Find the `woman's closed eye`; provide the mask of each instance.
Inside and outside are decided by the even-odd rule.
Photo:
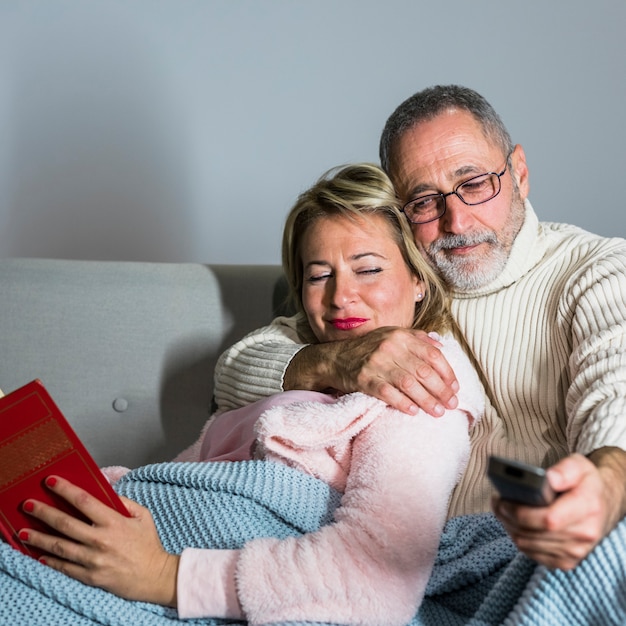
[[[371,267],[373,268],[361,269],[356,271],[357,274],[362,275],[374,275],[382,272],[384,268],[380,267]]]
[[[332,272],[322,272],[320,273],[316,273],[305,277],[305,281],[309,283],[318,283],[328,279],[333,276]]]
[[[310,276],[305,277],[305,281],[313,284],[322,282],[334,277],[334,273],[330,271],[326,272],[322,272],[309,275]],[[374,276],[384,271],[382,267],[370,267],[364,268],[355,269],[354,272],[357,276]]]

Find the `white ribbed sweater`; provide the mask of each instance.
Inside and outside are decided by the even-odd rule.
[[[472,455],[464,476],[453,493],[449,515],[489,510],[491,489],[485,477],[487,455],[492,453],[547,466],[574,450],[585,454],[604,446],[616,446],[626,450],[626,240],[619,238],[606,239],[566,224],[540,223],[527,201],[525,222],[516,240],[503,274],[495,281],[480,290],[452,293],[452,313],[467,342],[466,348],[482,378],[488,396],[485,416],[472,432]],[[285,369],[302,344],[295,327],[295,318],[277,318],[271,325],[248,335],[221,356],[216,369],[215,394],[219,409],[235,408],[281,390]]]

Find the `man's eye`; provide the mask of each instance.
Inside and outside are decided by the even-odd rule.
[[[466,190],[479,189],[485,186],[486,185],[486,181],[482,180],[480,181],[472,181],[464,183],[461,187],[464,191]]]
[[[492,186],[491,181],[489,176],[477,177],[479,178],[472,179],[462,184],[459,189],[460,189],[462,193],[472,193],[470,194],[480,193]]]
[[[438,196],[424,196],[426,197],[418,198],[411,203],[414,211],[419,212],[425,212],[430,210],[437,205]]]

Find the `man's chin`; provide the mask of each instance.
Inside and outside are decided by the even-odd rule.
[[[435,268],[440,277],[442,277],[447,286],[452,289],[458,291],[469,291],[481,288],[493,281],[499,275],[503,268],[503,266],[499,259],[488,262],[484,255],[480,260],[467,258],[450,260],[446,258],[445,262],[437,262]]]

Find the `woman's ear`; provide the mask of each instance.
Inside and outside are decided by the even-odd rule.
[[[416,304],[422,302],[425,297],[426,293],[426,283],[421,280],[416,278],[414,288],[414,297]]]

